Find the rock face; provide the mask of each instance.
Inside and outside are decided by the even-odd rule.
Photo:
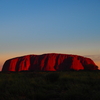
[[[73,70],[98,70],[98,68],[93,61],[89,58],[84,57],[76,55],[61,54],[51,53],[50,54],[36,55],[30,55],[19,57],[15,57],[17,58],[10,59],[5,62],[3,66],[2,71],[16,71],[14,72],[19,71],[58,71]]]

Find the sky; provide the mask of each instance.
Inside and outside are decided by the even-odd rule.
[[[97,65],[100,66],[100,0],[0,0],[0,68],[1,70],[4,63],[7,59],[30,54],[56,53],[72,54],[84,56],[92,58]]]

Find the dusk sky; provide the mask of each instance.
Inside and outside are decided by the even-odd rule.
[[[96,64],[100,67],[100,0],[0,0],[0,68],[2,68],[3,63],[8,59],[20,56],[31,54],[56,53],[72,54],[79,55],[89,57],[93,59]]]

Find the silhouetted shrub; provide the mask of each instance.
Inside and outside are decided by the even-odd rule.
[[[53,72],[52,73],[48,73],[45,77],[46,80],[52,82],[56,82],[57,81],[59,77],[59,73]]]

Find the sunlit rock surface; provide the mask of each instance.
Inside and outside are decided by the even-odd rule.
[[[21,71],[59,71],[74,70],[97,70],[98,68],[93,61],[89,58],[88,58],[81,56],[75,55],[63,54],[49,53],[51,54],[35,55],[30,55],[19,57],[13,58],[6,61],[3,66],[2,71],[16,71],[14,72]]]

